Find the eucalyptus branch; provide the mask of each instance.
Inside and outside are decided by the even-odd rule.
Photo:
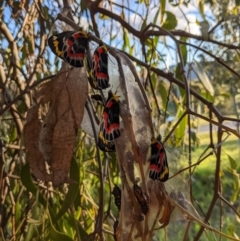
[[[157,99],[153,86],[152,82],[151,77],[150,69],[147,69],[147,76],[150,86],[153,96],[153,97],[155,101],[156,107],[157,105],[158,114],[160,117],[161,113],[161,112]],[[147,64],[148,60],[147,62],[147,57],[145,47],[143,43],[142,46],[142,50],[144,58],[145,58],[145,61]]]
[[[99,148],[97,148],[97,157],[99,168],[100,189],[99,202],[99,207],[96,224],[95,225],[95,232],[99,233],[102,237],[103,214],[104,215],[103,211],[104,205],[104,184],[103,173],[103,169],[101,160],[100,155]],[[98,141],[98,138],[94,123],[93,118],[91,114],[91,111],[89,107],[88,102],[86,102],[85,106],[87,110],[91,123],[93,129],[96,146],[98,146],[97,139]]]
[[[200,156],[197,162],[190,165],[184,168],[183,168],[168,178],[171,179],[176,176],[185,171],[193,167],[195,167],[199,165],[200,165],[200,163],[207,159],[210,156],[214,153],[216,152],[217,148],[225,142],[229,136],[229,135],[226,137],[219,143],[215,146],[213,148],[210,152],[203,157],[202,157],[203,155]],[[207,147],[205,151],[203,152],[205,152],[211,147]]]
[[[88,7],[90,11],[94,9],[94,12],[98,12],[103,14],[117,21],[132,34],[137,37],[143,41],[148,37],[153,36],[166,36],[169,34],[162,30],[164,29],[157,31],[151,30],[143,32],[144,31],[139,31],[134,28],[129,24],[120,16],[104,8],[98,6],[98,2],[94,2],[88,3],[91,1],[84,0],[85,3]],[[236,45],[228,44],[223,43],[209,38],[206,40],[200,35],[195,35],[184,31],[178,30],[168,31],[174,36],[176,36],[190,38],[202,41],[205,41],[216,44],[220,46],[226,47],[230,49],[240,49],[240,47]]]
[[[170,200],[174,205],[175,206],[183,213],[186,214],[189,219],[189,220],[197,222],[200,226],[206,228],[206,229],[215,233],[230,240],[238,241],[240,240],[236,238],[228,235],[219,231],[216,229],[210,226],[203,222],[198,218],[194,216],[189,212],[187,211],[180,205],[174,200],[170,198],[169,198]]]
[[[217,149],[216,158],[217,156],[216,164],[215,175],[215,179],[214,186],[215,186],[214,190],[214,194],[212,200],[205,217],[205,222],[208,222],[209,219],[215,206],[217,199],[218,199],[220,182],[220,174],[221,156],[221,150],[222,148],[220,144]],[[202,233],[204,230],[204,226],[201,226],[198,233],[197,234],[194,239],[195,241],[199,239],[200,238]],[[221,143],[222,137],[222,129],[220,126],[218,129],[218,143]],[[221,120],[220,123],[221,125]]]
[[[187,45],[195,48],[203,52],[208,55],[214,59],[220,64],[231,72],[239,78],[240,78],[240,75],[234,70],[222,61],[221,62],[220,58],[217,57],[211,53],[211,52],[204,49],[200,47],[190,43],[181,41],[179,39],[179,43]]]
[[[237,15],[233,15],[222,18],[218,23],[214,26],[213,27],[208,33],[209,35],[213,33],[217,27],[221,25],[222,23],[235,18],[239,18],[239,14]]]
[[[16,102],[22,98],[22,96],[23,96],[31,90],[33,89],[43,82],[49,79],[51,79],[55,77],[57,75],[51,75],[49,76],[48,76],[35,82],[30,86],[26,86],[24,90],[15,98],[8,104],[0,110],[0,115],[1,115],[6,111]],[[63,71],[62,73],[64,73]]]

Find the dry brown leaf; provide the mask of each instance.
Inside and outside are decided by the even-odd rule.
[[[52,138],[55,126],[56,126],[57,121],[57,117],[54,110],[55,109],[54,107],[55,103],[54,103],[49,110],[46,117],[45,117],[40,134],[39,139],[39,148],[46,162],[50,165],[51,165],[51,161],[52,143]]]
[[[51,156],[52,142],[52,138],[55,126],[57,122],[57,117],[54,110],[55,110],[57,105],[58,105],[58,96],[66,84],[66,74],[68,74],[68,72],[66,72],[66,65],[63,65],[63,66],[60,71],[57,75],[53,80],[42,85],[40,90],[36,93],[36,97],[40,102],[42,104],[46,103],[50,101],[51,103],[51,107],[48,112],[44,120],[42,129],[40,133],[39,146],[40,150],[42,153],[45,160],[50,166],[51,164]]]
[[[67,84],[67,89],[69,94],[71,107],[72,109],[75,123],[77,126],[77,128],[79,128],[82,122],[84,111],[85,104],[88,97],[88,82],[86,72],[84,68],[81,68],[80,70],[76,68],[72,71],[70,73]]]
[[[64,182],[68,182],[68,178],[67,177],[70,167],[71,160],[75,143],[77,133],[75,127],[73,115],[71,110],[66,110],[66,112],[59,118],[55,127],[54,132],[52,138],[52,142],[51,165],[51,170],[53,174],[53,184],[54,186],[58,186],[64,183]]]
[[[44,159],[41,152],[39,150],[39,133],[41,129],[41,124],[38,118],[38,113],[39,105],[36,105],[28,110],[27,119],[27,123],[25,124],[24,131],[24,144],[28,154],[28,161],[31,169],[35,177],[44,181],[51,181],[52,176],[46,172],[46,168]]]
[[[42,104],[50,103],[50,107],[42,125],[41,124],[38,118],[38,113],[39,105],[29,110],[27,123],[25,128],[26,148],[29,149],[29,157],[31,170],[36,177],[44,181],[52,181],[54,186],[59,186],[66,182],[74,182],[68,178],[70,166],[75,144],[77,133],[82,121],[84,112],[84,108],[87,98],[87,89],[88,83],[85,68],[69,70],[64,64],[59,74],[50,82],[45,83],[36,94],[36,99]],[[45,160],[50,166],[51,175],[46,173],[45,164]]]
[[[52,86],[52,81],[49,81],[44,83],[40,86],[40,88],[36,94],[35,93],[35,98],[37,101],[37,103],[45,103],[51,101],[51,96],[52,98],[51,91],[48,90],[51,90]]]
[[[45,92],[48,97],[46,99],[43,95],[42,102],[43,102],[51,96],[51,106],[44,121],[44,122],[40,136],[40,149],[45,159],[51,167],[51,172],[54,176],[52,181],[54,186],[59,186],[66,182],[72,182],[68,177],[69,170],[78,130],[81,124],[83,116],[85,103],[87,99],[87,78],[84,68],[81,69],[74,69],[65,73],[59,74],[52,82],[50,90],[46,90]],[[63,69],[60,71],[64,71],[64,67]]]
[[[41,85],[39,90],[36,94],[36,96],[37,102],[43,104],[43,103],[52,102],[56,99],[57,96],[65,85],[66,83],[66,76],[69,72],[70,71],[67,65],[65,64],[64,63],[62,67],[56,76],[52,81],[45,82],[45,83]]]

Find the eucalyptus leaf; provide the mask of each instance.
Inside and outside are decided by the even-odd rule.
[[[167,29],[167,30],[171,30],[175,29],[175,26],[176,28],[178,22],[175,15],[172,13],[168,11],[165,11],[164,14],[166,14],[166,19],[162,26],[160,27]]]

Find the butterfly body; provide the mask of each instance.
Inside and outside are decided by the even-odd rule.
[[[74,67],[83,67],[83,62],[85,54],[85,52],[88,48],[88,36],[87,32],[83,31],[65,31],[65,32],[51,36],[48,40],[48,44],[53,53],[55,54],[69,64]]]
[[[158,139],[153,138],[151,144],[151,151],[150,164],[150,168],[149,177],[154,180],[159,180],[163,182],[167,181],[169,176],[169,170],[168,165],[166,152],[162,142]]]

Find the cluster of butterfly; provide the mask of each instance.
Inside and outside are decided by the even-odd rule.
[[[97,90],[109,88],[108,61],[108,49],[102,42],[95,50],[93,54],[92,61],[90,61],[85,56],[85,54],[88,49],[88,33],[84,31],[67,31],[62,33],[51,36],[48,40],[48,44],[53,53],[72,66],[79,68],[85,66],[88,74],[88,80],[91,86]],[[101,150],[107,152],[115,152],[115,147],[114,140],[120,136],[120,127],[119,122],[120,108],[120,104],[118,96],[110,91],[109,91],[107,99],[104,106],[98,139],[98,145]],[[149,177],[154,180],[159,180],[163,182],[168,180],[169,172],[166,153],[163,145],[160,139],[153,138],[151,144],[150,168]]]
[[[133,189],[135,196],[141,208],[143,214],[146,215],[149,209],[147,198],[140,187],[136,184],[134,184]],[[112,192],[113,195],[115,200],[115,204],[120,212],[121,208],[121,190],[116,184]],[[119,222],[117,218],[113,225],[114,233],[114,240],[117,241],[117,227]],[[144,219],[145,218],[141,215],[138,220],[139,221],[143,221]]]

